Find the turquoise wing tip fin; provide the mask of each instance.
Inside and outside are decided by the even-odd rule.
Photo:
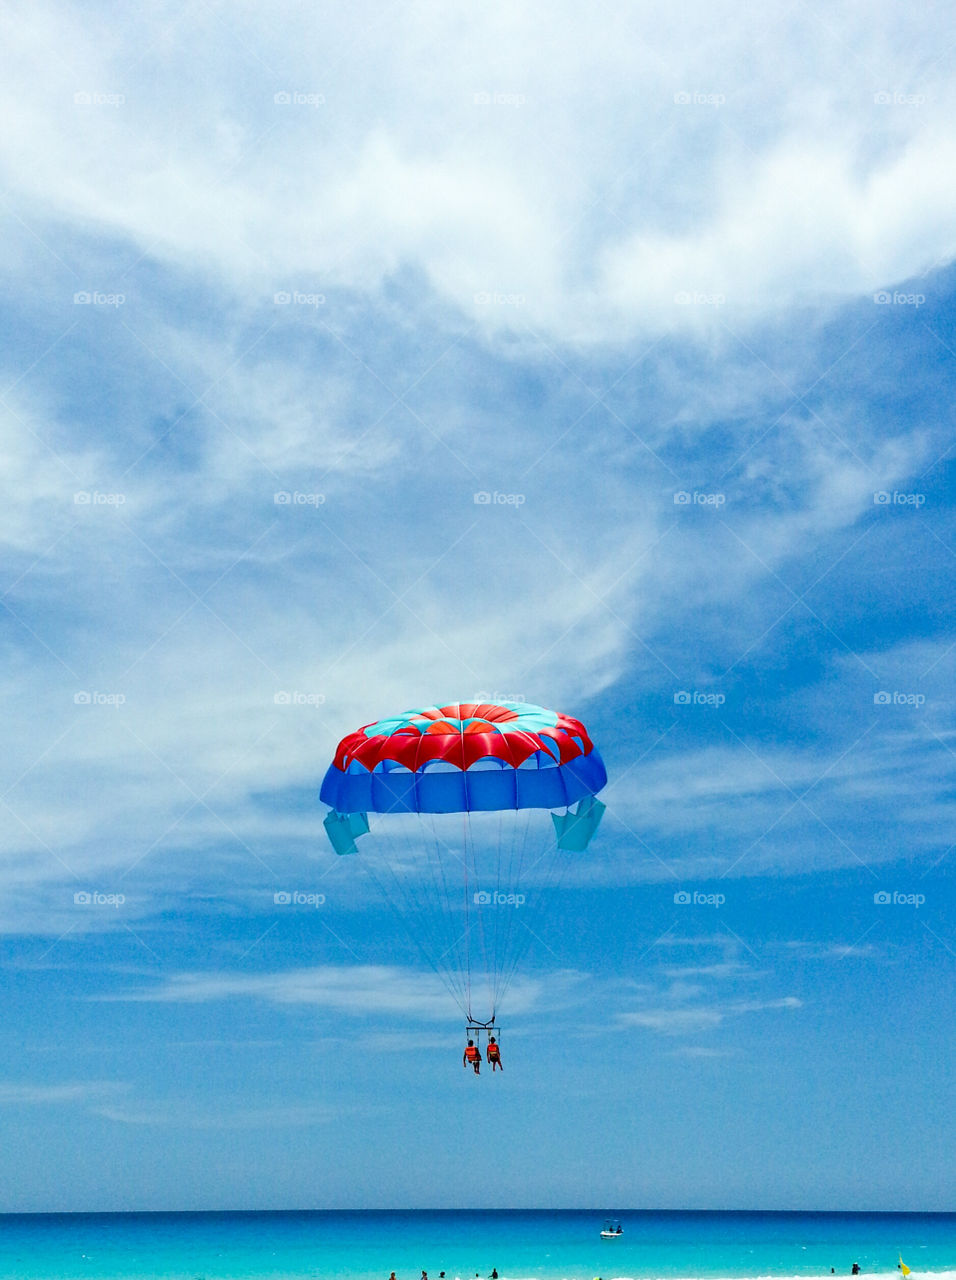
[[[585,850],[596,831],[607,807],[592,795],[581,800],[576,809],[572,809],[563,815],[551,814],[557,837],[557,847],[563,851],[581,852]]]
[[[363,812],[355,812],[347,815],[351,835],[356,838],[369,832],[369,824],[367,814]]]
[[[336,854],[345,855],[358,853],[355,841],[359,836],[368,832],[369,827],[366,813],[339,814],[331,810],[324,820],[324,826],[330,842]]]

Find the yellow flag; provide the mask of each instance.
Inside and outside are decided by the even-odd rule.
[[[900,1253],[899,1260],[899,1266],[903,1276],[907,1276],[911,1274],[911,1270],[903,1261]]]

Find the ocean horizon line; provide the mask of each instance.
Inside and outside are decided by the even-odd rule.
[[[289,1207],[245,1208],[225,1207],[188,1209],[174,1208],[112,1209],[0,1209],[0,1217],[57,1216],[207,1215],[358,1214],[445,1214],[457,1216],[472,1214],[545,1214],[566,1215],[573,1214],[601,1216],[683,1214],[794,1216],[885,1216],[956,1217],[956,1209],[851,1209],[793,1208],[631,1207],[602,1204],[582,1207],[498,1207],[494,1206],[456,1207],[437,1206],[429,1207],[386,1206],[382,1207]]]

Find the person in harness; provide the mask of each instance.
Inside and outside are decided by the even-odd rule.
[[[466,1069],[469,1063],[473,1064],[474,1074],[480,1075],[480,1066],[482,1059],[480,1051],[475,1045],[473,1040],[469,1039],[463,1055],[463,1065]]]
[[[500,1068],[503,1072],[503,1065],[501,1061],[499,1046],[494,1036],[490,1036],[488,1042],[486,1051],[487,1059],[492,1068],[492,1072]]]

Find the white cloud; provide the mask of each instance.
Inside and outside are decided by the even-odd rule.
[[[343,1113],[343,1109],[320,1103],[312,1103],[257,1107],[240,1103],[230,1106],[211,1107],[204,1100],[192,1103],[158,1101],[139,1106],[101,1106],[94,1108],[94,1113],[116,1123],[137,1126],[181,1127],[193,1130],[238,1130],[262,1128],[307,1127],[328,1123]]]
[[[951,690],[956,651],[943,639],[904,643],[879,651],[839,652],[813,683],[789,690],[778,716],[791,718],[798,728],[816,726],[808,741],[765,742],[722,729],[722,743],[678,749],[671,734],[635,768],[611,779],[605,797],[610,805],[605,828],[626,848],[636,832],[659,859],[642,858],[639,875],[659,880],[679,877],[683,884],[706,878],[815,872],[824,867],[871,867],[905,858],[924,862],[928,851],[943,851],[940,834],[953,815],[946,783],[953,762],[945,738],[951,713]],[[888,693],[904,699],[899,705],[875,701]],[[733,726],[734,710],[714,716]],[[615,874],[626,872],[626,862],[612,861]],[[918,706],[904,702],[918,694],[924,701]],[[706,849],[692,837],[706,832]]]
[[[687,1045],[671,1050],[669,1056],[697,1059],[715,1059],[726,1058],[734,1056],[734,1050],[713,1048],[704,1046],[693,1046]]]
[[[494,6],[477,17],[421,3],[410,12],[307,15],[293,7],[278,24],[248,8],[225,32],[216,15],[139,8],[118,23],[42,2],[21,10],[12,26],[5,89],[10,123],[0,147],[23,218],[69,268],[25,231],[21,296],[50,318],[76,285],[100,287],[141,259],[149,271],[112,331],[88,307],[55,361],[131,343],[117,376],[129,424],[104,428],[84,388],[19,400],[1,443],[15,482],[0,533],[15,550],[15,661],[9,665],[3,879],[24,889],[76,873],[77,887],[162,865],[168,850],[238,848],[251,866],[270,865],[275,844],[315,842],[320,815],[265,807],[260,797],[315,789],[339,734],[385,709],[519,683],[528,698],[581,711],[623,677],[643,689],[696,676],[701,651],[747,659],[782,611],[762,590],[871,510],[873,489],[891,487],[933,455],[932,432],[859,422],[841,403],[818,421],[793,406],[764,444],[768,413],[806,389],[817,331],[789,333],[767,368],[726,335],[686,350],[641,344],[654,370],[650,397],[623,382],[606,430],[567,339],[601,336],[618,349],[635,328],[697,327],[702,309],[666,304],[669,280],[740,278],[727,292],[754,306],[787,307],[794,261],[802,288],[860,289],[868,271],[903,272],[948,251],[949,219],[939,216],[948,169],[926,159],[949,148],[946,86],[929,36],[908,14],[889,11],[931,98],[917,110],[874,105],[872,84],[905,89],[894,40],[862,16],[817,12],[798,33],[772,15],[756,47],[705,5],[696,11],[693,49],[681,25],[643,8],[583,26],[569,7],[549,14],[545,37],[534,5]],[[673,836],[730,820],[757,836],[822,767],[808,752],[763,752],[784,787],[742,749],[727,747],[654,756],[610,796],[631,829]],[[699,465],[724,474],[731,533],[674,521],[673,493]],[[425,377],[411,417],[392,398],[459,338],[468,349],[440,385]],[[548,345],[467,345],[469,324],[486,336],[530,319]],[[528,490],[522,511],[485,511],[470,500],[485,482]],[[88,488],[123,487],[121,511],[73,507],[74,471]],[[277,288],[337,291],[336,309],[274,307]],[[328,502],[296,513],[275,507],[274,490],[315,487]],[[473,306],[476,288],[526,291],[523,307]],[[884,764],[839,784],[858,795],[892,781]],[[716,421],[732,446],[718,468],[700,441]],[[275,105],[275,91],[324,92],[322,108]],[[324,696],[320,710],[276,707],[281,689]],[[673,101],[683,89],[726,95],[718,111]],[[73,705],[81,690],[122,694],[121,708]],[[817,61],[795,56],[822,22],[831,35]],[[695,636],[687,672],[659,637]],[[520,372],[537,385],[513,405],[500,384]],[[525,104],[474,103],[483,90],[524,94]],[[73,103],[85,91],[125,94],[117,106]],[[389,291],[403,271],[417,283],[397,302]],[[186,283],[202,302],[178,305]],[[42,360],[28,387],[54,367]]]
[[[792,135],[762,154],[749,156],[736,172],[726,171],[711,214],[703,224],[682,234],[637,232],[605,253],[602,284],[625,316],[650,315],[660,327],[678,329],[690,321],[711,322],[722,310],[708,304],[674,307],[674,296],[683,293],[725,297],[729,315],[735,322],[742,312],[775,311],[783,303],[876,290],[956,252],[956,237],[941,226],[940,212],[956,196],[956,139],[931,125],[900,154],[886,156],[868,172],[860,173],[857,154],[860,138],[834,143]],[[927,209],[936,251],[928,254],[913,233]]]
[[[766,975],[762,972],[754,970],[738,960],[728,960],[723,962],[666,968],[662,971],[666,977],[679,980],[693,977],[735,980],[741,978],[755,979]]]
[[[317,280],[373,292],[403,265],[418,269],[447,302],[470,311],[489,332],[533,324],[562,335],[617,339],[632,329],[712,326],[724,314],[778,309],[799,297],[867,291],[922,270],[956,251],[950,220],[956,170],[951,88],[932,31],[895,6],[840,14],[817,2],[796,16],[770,14],[759,36],[740,27],[729,1],[716,7],[696,4],[671,23],[645,6],[582,24],[574,7],[490,6],[475,15],[423,3],[382,15],[370,4],[319,14],[247,10],[227,24],[205,9],[172,20],[159,4],[128,12],[120,25],[61,5],[33,5],[10,24],[3,108],[8,122],[2,157],[31,225],[66,218],[129,241],[129,260],[142,253],[218,275],[252,290]],[[673,305],[675,291],[724,292],[727,308]],[[523,294],[523,307],[473,305],[479,290]],[[280,90],[323,96],[321,105],[276,105]],[[74,104],[76,92],[123,96],[118,105]],[[679,101],[681,95],[722,98],[715,104]],[[879,103],[880,92],[921,101]],[[49,58],[50,45],[70,50],[68,58]]]
[[[0,1082],[0,1105],[25,1106],[80,1102],[91,1103],[124,1091],[127,1086],[116,1082],[102,1081],[53,1084],[6,1082]]]
[[[765,612],[753,610],[747,595],[767,571],[856,517],[872,494],[873,479],[862,468],[839,468],[816,456],[809,437],[793,457],[790,475],[809,474],[806,508],[794,517],[743,516],[742,539],[761,553],[714,561],[695,533],[659,538],[670,515],[632,502],[612,540],[600,537],[601,510],[590,504],[584,479],[574,537],[529,509],[525,523],[468,503],[446,537],[402,511],[350,545],[340,534],[341,516],[271,507],[280,529],[245,526],[242,514],[271,499],[273,483],[250,454],[233,474],[211,454],[193,474],[188,490],[171,476],[127,478],[130,511],[82,508],[77,530],[29,572],[23,589],[46,590],[65,574],[77,585],[77,616],[47,643],[59,660],[40,648],[37,679],[10,683],[8,804],[20,820],[5,827],[12,881],[60,875],[65,861],[79,876],[122,873],[152,848],[240,839],[268,862],[267,838],[315,839],[316,815],[264,813],[250,794],[317,785],[339,733],[385,708],[421,704],[440,690],[455,694],[520,685],[526,697],[576,710],[630,669],[658,680],[662,670],[641,643],[701,604],[717,601],[742,630],[737,654],[767,627]],[[776,787],[768,767],[745,752],[712,749],[675,760],[652,759],[640,770],[639,810],[621,810],[631,826],[656,802],[667,824],[696,825],[721,803]],[[792,787],[819,777],[817,761],[790,756],[768,761]],[[887,484],[915,455],[893,445],[871,452]],[[215,528],[191,523],[208,498],[226,503],[235,523]],[[42,547],[49,514],[47,499],[17,534],[25,544]],[[317,709],[276,706],[281,689],[324,699]],[[119,707],[74,705],[84,690],[126,699]],[[88,794],[108,776],[111,805],[93,810]],[[501,565],[507,564],[513,608],[499,608]],[[74,511],[69,491],[55,508],[54,534]],[[361,486],[368,458],[358,457],[350,483]],[[315,553],[305,561],[293,554],[299,539]],[[25,653],[35,648],[28,630],[19,635]],[[105,573],[114,577],[110,591],[99,588]]]
[[[50,405],[15,388],[7,393],[0,408],[0,465],[3,469],[5,498],[0,515],[0,545],[11,562],[3,586],[4,596],[9,595],[8,606],[17,603],[17,588],[36,559],[55,546],[85,511],[74,502],[74,495],[87,489],[87,477],[96,471],[98,454],[93,450],[75,446],[56,422]]]
[[[112,1000],[194,1004],[241,998],[260,999],[277,1006],[307,1005],[328,1009],[347,1016],[381,1015],[446,1021],[455,1005],[433,976],[397,967],[366,965],[322,966],[262,974],[230,973],[182,973],[155,987],[108,997]],[[542,985],[534,979],[517,979],[509,989],[509,1012],[516,1015],[538,1005]]]
[[[687,1008],[663,1006],[657,1008],[623,1012],[617,1014],[617,1022],[624,1027],[640,1027],[666,1035],[690,1034],[715,1029],[729,1018],[774,1010],[790,1010],[802,1007],[802,1002],[796,997],[788,996],[780,999],[761,1001],[732,1001],[721,1004],[705,1005]]]
[[[873,943],[823,943],[812,941],[791,940],[783,944],[784,949],[795,953],[802,959],[841,960],[851,958],[872,958],[882,955],[883,951]]]

